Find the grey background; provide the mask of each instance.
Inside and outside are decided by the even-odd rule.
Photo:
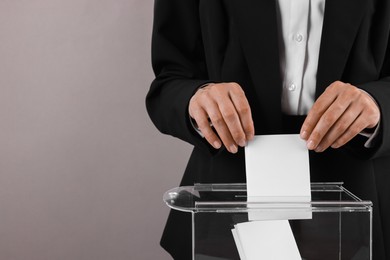
[[[183,142],[159,134],[147,116],[144,104],[144,99],[153,76],[150,63],[150,45],[153,5],[153,0],[0,0],[0,260],[104,259],[108,260],[131,259],[171,259],[158,245],[168,212],[162,201],[162,194],[168,189],[178,185],[191,147]]]

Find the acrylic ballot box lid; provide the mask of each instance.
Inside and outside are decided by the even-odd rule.
[[[259,198],[259,200],[252,198],[248,201],[246,190],[246,184],[239,183],[225,184],[196,184],[193,186],[185,186],[174,188],[166,192],[163,197],[164,202],[171,208],[179,211],[196,213],[201,212],[232,213],[258,211],[273,211],[284,210],[320,212],[372,212],[372,202],[362,200],[343,187],[343,182],[335,183],[311,183],[311,201],[288,201],[284,198],[276,199],[272,197],[272,201],[267,201],[267,198]]]

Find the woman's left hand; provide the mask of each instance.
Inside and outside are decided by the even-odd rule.
[[[344,145],[366,128],[373,128],[378,125],[380,118],[380,111],[376,103],[370,95],[356,87],[350,84],[337,81],[329,86],[317,100],[309,112],[307,117],[302,126],[300,134],[303,139],[307,141],[307,146],[309,150],[313,150],[317,152],[324,152],[328,147],[338,148]]]

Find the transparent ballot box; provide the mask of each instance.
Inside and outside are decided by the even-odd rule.
[[[185,212],[192,215],[192,255],[194,260],[223,260],[240,259],[239,249],[243,247],[239,247],[231,232],[237,224],[250,222],[252,214],[270,219],[274,217],[279,218],[283,216],[299,216],[295,218],[288,217],[285,221],[292,232],[295,246],[299,251],[300,258],[307,260],[328,260],[345,259],[362,260],[371,259],[372,229],[372,203],[368,201],[363,201],[344,188],[341,183],[311,183],[311,201],[306,202],[284,201],[268,201],[263,198],[260,202],[248,200],[246,190],[246,184],[196,184],[192,186],[178,187],[167,191],[164,195],[164,200],[167,205],[174,210]],[[280,250],[284,250],[283,245],[273,245]]]

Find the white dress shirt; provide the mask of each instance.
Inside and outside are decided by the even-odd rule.
[[[288,115],[306,115],[314,103],[315,99],[316,81],[318,61],[325,7],[325,0],[277,0],[277,13],[279,32],[279,39],[280,61],[283,87],[282,92],[282,111]]]

